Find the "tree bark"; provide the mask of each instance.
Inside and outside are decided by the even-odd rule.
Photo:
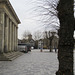
[[[58,72],[57,70],[56,75],[74,75],[73,70],[73,54],[74,40],[73,36],[74,32],[74,10],[73,12],[74,8],[73,10],[74,6],[73,5],[74,1],[72,0],[60,0],[58,5],[57,8],[58,12],[58,16],[60,23],[60,28],[58,32],[59,36],[59,42],[58,49],[58,53],[59,67]]]
[[[50,38],[50,52],[52,52],[52,40]]]

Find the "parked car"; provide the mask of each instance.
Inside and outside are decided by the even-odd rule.
[[[31,51],[31,47],[30,44],[25,45],[27,46],[27,50],[30,51]]]
[[[24,52],[28,53],[26,52],[28,52],[27,45],[22,43],[20,44],[18,44],[18,50]]]

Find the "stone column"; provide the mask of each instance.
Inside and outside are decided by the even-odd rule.
[[[16,25],[15,27],[15,51],[16,49]]]
[[[9,21],[7,15],[5,15],[5,25],[4,30],[5,28],[4,33],[5,36],[4,37],[5,42],[4,43],[4,52],[8,52],[8,27]]]
[[[17,27],[15,25],[15,51],[17,51]]]
[[[10,19],[8,17],[8,52],[10,52]]]
[[[14,26],[14,49],[16,52],[16,26]]]
[[[18,27],[16,27],[16,50],[18,50]]]
[[[10,22],[9,27],[9,35],[10,33],[9,38],[10,36],[9,43],[10,41],[9,47],[9,51],[11,51],[11,23],[12,23],[10,19],[9,24]]]
[[[13,45],[13,52],[14,50],[14,23],[12,29],[13,27],[13,42],[12,47]]]
[[[4,19],[5,13],[4,12],[0,12],[0,53],[3,53],[4,51]]]
[[[13,51],[13,24],[11,20],[11,51]]]

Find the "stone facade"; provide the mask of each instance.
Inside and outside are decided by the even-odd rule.
[[[20,22],[20,21],[17,16],[12,6],[9,1],[10,0],[0,0],[0,53],[4,53],[8,52],[15,51],[17,50],[18,38],[18,32],[17,34],[18,29],[18,25]]]
[[[52,41],[52,49],[56,49],[54,48],[58,49],[58,46],[59,38],[56,36],[55,35]]]

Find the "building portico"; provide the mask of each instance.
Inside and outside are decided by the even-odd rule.
[[[18,25],[20,22],[20,21],[17,16],[14,10],[9,1],[10,0],[0,0],[0,53],[5,53],[15,51],[17,50],[18,38],[17,32],[18,30]]]

